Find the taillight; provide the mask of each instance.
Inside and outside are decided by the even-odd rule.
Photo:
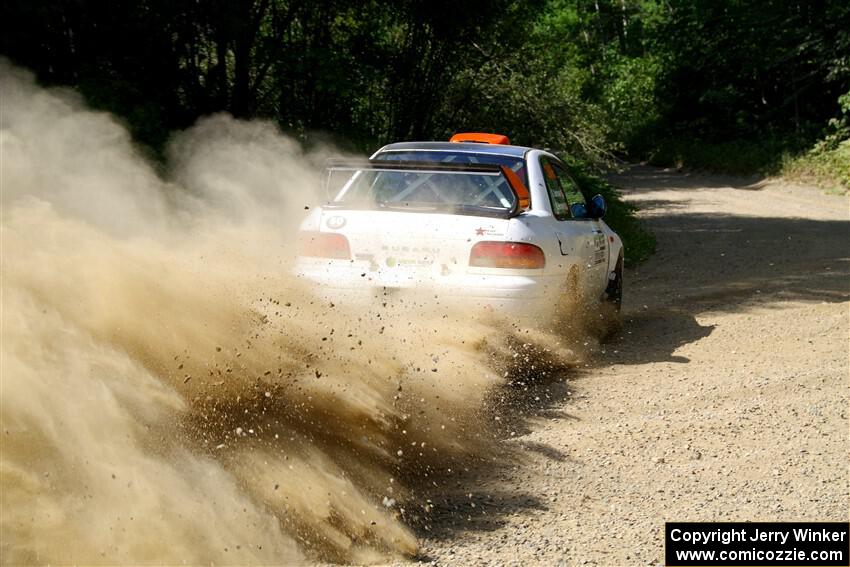
[[[469,266],[474,267],[520,269],[540,269],[545,267],[545,256],[543,250],[530,243],[483,241],[475,244],[470,253]]]
[[[351,259],[351,253],[348,240],[343,234],[335,233],[329,233],[314,231],[304,231],[299,234],[298,247],[298,254],[302,256],[316,257],[347,260]]]

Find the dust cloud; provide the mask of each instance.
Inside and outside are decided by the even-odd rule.
[[[318,173],[328,150],[306,152],[267,122],[240,122],[223,115],[209,117],[172,138],[163,174],[138,152],[125,128],[112,116],[87,109],[73,92],[40,88],[29,73],[0,60],[2,211],[2,348],[0,478],[2,485],[1,551],[3,564],[42,563],[130,564],[161,563],[291,564],[316,560],[365,563],[416,554],[417,541],[408,525],[427,514],[426,490],[434,490],[458,465],[510,457],[489,429],[488,397],[507,382],[523,348],[568,365],[575,356],[550,335],[523,333],[469,314],[430,312],[390,303],[367,308],[322,301],[290,273],[295,233],[304,208],[317,203]]]

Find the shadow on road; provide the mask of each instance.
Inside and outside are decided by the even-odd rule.
[[[842,302],[850,299],[850,226],[849,222],[790,218],[765,218],[712,214],[690,214],[685,211],[677,211],[671,215],[653,218],[651,225],[658,240],[658,253],[645,264],[627,273],[623,330],[613,340],[616,355],[611,352],[600,358],[599,363],[638,364],[663,361],[688,362],[682,357],[674,354],[677,349],[709,335],[714,327],[698,323],[697,316],[710,312],[740,312],[757,308],[777,308],[787,301],[820,302]]]
[[[791,218],[760,218],[715,214],[691,214],[684,212],[652,219],[651,224],[659,242],[657,255],[630,274],[629,311],[639,310],[644,305],[675,308],[693,314],[711,310],[738,311],[754,305],[765,306],[778,301],[816,301],[841,302],[850,299],[850,222]]]

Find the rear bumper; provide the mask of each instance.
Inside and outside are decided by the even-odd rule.
[[[330,301],[345,302],[367,305],[393,298],[409,298],[423,308],[462,310],[472,313],[491,311],[515,321],[526,323],[539,323],[547,321],[552,316],[562,282],[556,277],[540,273],[525,275],[519,270],[479,270],[483,273],[463,273],[437,274],[401,268],[369,270],[366,266],[349,263],[302,258],[296,263],[295,275],[316,285],[314,290],[317,295]]]

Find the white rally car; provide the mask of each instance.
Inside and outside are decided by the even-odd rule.
[[[555,155],[542,150],[510,145],[506,136],[474,133],[454,135],[450,142],[406,142],[387,145],[363,162],[330,161],[327,171],[329,203],[313,209],[301,226],[296,274],[318,284],[321,292],[330,298],[369,300],[416,289],[420,296],[441,305],[460,303],[495,310],[514,320],[546,325],[566,294],[588,301],[608,301],[618,309],[622,298],[623,248],[620,238],[602,221],[606,206],[603,197],[586,194]]]

